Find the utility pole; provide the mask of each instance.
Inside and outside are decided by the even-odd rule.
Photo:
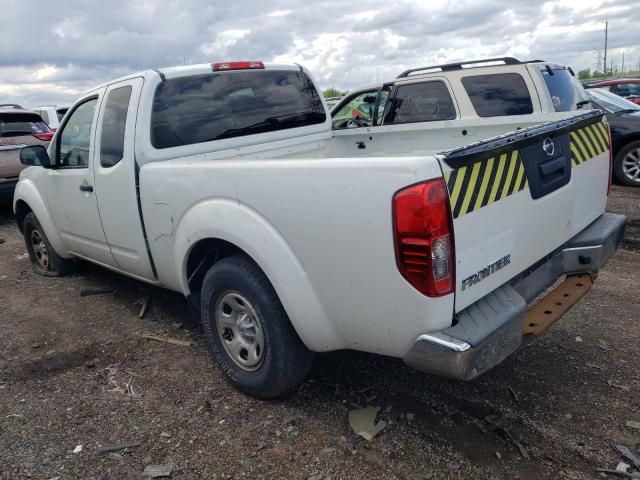
[[[623,49],[622,56],[622,76],[624,76],[625,68],[625,53]]]
[[[606,21],[605,24],[605,34],[604,55],[604,75],[606,78],[607,70],[607,52],[608,32],[608,21]]]

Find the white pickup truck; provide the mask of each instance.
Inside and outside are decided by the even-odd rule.
[[[354,349],[398,357],[419,370],[469,380],[493,367],[517,349],[523,337],[539,335],[581,296],[622,240],[625,217],[604,213],[609,185],[609,133],[601,111],[571,111],[565,118],[473,143],[453,125],[439,133],[449,138],[449,149],[432,148],[417,124],[396,153],[391,153],[382,136],[362,147],[333,131],[331,118],[308,70],[296,65],[266,65],[260,62],[233,62],[150,70],[113,81],[87,92],[70,108],[48,149],[30,146],[21,152],[22,162],[32,167],[22,171],[14,199],[14,212],[36,272],[51,276],[69,272],[78,257],[134,278],[183,293],[200,316],[212,356],[240,390],[262,398],[276,397],[302,381],[310,367],[314,352]],[[565,275],[568,280],[528,311],[527,305]]]

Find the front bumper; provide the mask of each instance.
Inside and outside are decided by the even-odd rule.
[[[559,249],[526,271],[457,314],[455,325],[445,330],[419,336],[403,360],[409,366],[426,372],[464,380],[470,380],[492,368],[518,349],[522,341],[528,304],[546,290],[564,275],[587,274],[594,276],[615,252],[621,243],[625,230],[626,216],[613,214],[604,214]]]

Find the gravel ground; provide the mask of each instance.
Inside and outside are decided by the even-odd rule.
[[[233,478],[354,479],[582,479],[601,478],[595,468],[615,468],[621,458],[610,448],[610,442],[637,448],[640,432],[625,425],[629,421],[640,421],[640,328],[638,320],[640,309],[640,190],[613,187],[608,210],[627,214],[630,223],[623,247],[601,273],[591,292],[546,335],[521,349],[500,366],[472,382],[466,383],[425,375],[407,368],[398,360],[349,351],[318,355],[309,379],[284,400],[261,402],[234,391],[211,362],[197,326],[190,325],[185,299],[84,263],[69,278],[45,278],[33,274],[20,236],[7,207],[0,214],[0,479],[140,479],[146,465],[173,462],[172,479],[229,479]],[[349,428],[348,410],[368,405],[379,407],[387,426],[372,442],[360,441]],[[193,343],[189,346],[168,345],[141,338],[142,334],[164,334]],[[89,287],[111,287],[115,293],[82,297],[79,290]],[[144,319],[138,319],[139,299],[151,294],[153,303]],[[129,442],[139,447],[102,454],[100,448]]]

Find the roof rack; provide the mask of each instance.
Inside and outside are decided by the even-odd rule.
[[[0,104],[0,108],[10,108],[19,109],[23,109],[23,107],[21,105],[8,103],[9,104]]]
[[[505,65],[514,65],[524,63],[513,57],[499,57],[497,58],[493,58],[470,61],[461,62],[417,68],[407,70],[401,73],[397,78],[407,77],[416,72],[430,70],[439,70],[443,72],[447,71],[460,70],[462,69],[464,65],[473,65],[484,66],[480,64],[501,62]],[[491,65],[483,65],[487,67]]]

